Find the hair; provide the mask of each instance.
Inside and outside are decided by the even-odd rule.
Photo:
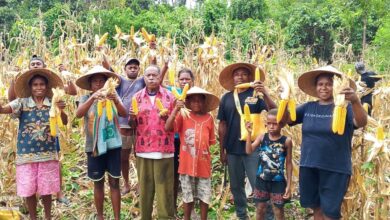
[[[161,70],[159,66],[155,65],[150,65],[146,68],[145,68],[144,72],[146,72],[149,68],[153,68],[157,69],[158,74],[161,74]]]
[[[182,68],[178,73],[178,79],[182,73],[188,73],[193,81],[194,79],[194,75],[192,71],[188,68]]]
[[[317,76],[316,76],[315,80],[315,84],[313,85],[317,85],[319,78],[326,77],[332,80],[333,82],[333,78],[335,74],[326,72],[322,73],[321,73]]]
[[[34,75],[28,82],[28,84],[31,88],[32,82],[36,79],[43,79],[46,85],[48,85],[48,80],[45,76],[39,75]]]
[[[275,116],[277,116],[277,111],[279,111],[275,108],[272,108],[274,109],[270,109],[268,112],[268,115]]]
[[[134,65],[140,66],[140,62],[136,59],[131,59],[130,61],[125,64],[125,67],[129,65],[136,64]]]

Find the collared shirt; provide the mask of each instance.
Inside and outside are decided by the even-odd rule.
[[[38,107],[32,97],[20,98],[13,101],[9,104],[12,110],[12,118],[19,118],[19,127],[17,141],[17,147],[16,164],[18,165],[27,163],[48,161],[53,160],[58,160],[58,152],[59,146],[58,138],[50,136],[49,113],[51,104],[50,100],[46,97],[43,102],[42,106]]]
[[[174,153],[173,132],[169,132],[165,131],[165,121],[159,115],[159,110],[156,105],[156,103],[152,103],[147,92],[145,88],[135,94],[134,96],[137,101],[138,105],[138,113],[136,117],[137,122],[136,133],[137,138],[135,148],[136,153],[149,153],[153,152],[168,153]],[[174,105],[174,99],[173,95],[164,88],[160,87],[158,91],[157,90],[156,98],[159,98],[164,106],[168,111],[169,115],[173,109]]]
[[[179,173],[195,177],[208,178],[211,176],[211,162],[210,145],[216,144],[216,140],[214,128],[214,122],[213,117],[209,113],[202,115],[197,115],[191,112],[187,117],[183,117],[181,114],[176,117],[175,124],[175,130],[179,133],[181,146],[180,147],[180,156]]]

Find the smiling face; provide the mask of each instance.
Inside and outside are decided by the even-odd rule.
[[[107,76],[106,76],[102,74],[98,74],[91,76],[90,80],[91,86],[91,90],[94,92],[98,91],[99,89],[103,88],[104,85],[107,79]]]
[[[249,70],[246,68],[239,68],[233,71],[233,77],[234,85],[236,85],[244,83],[250,82],[250,70]]]
[[[31,89],[31,93],[33,97],[44,97],[46,96],[47,88],[47,83],[48,85],[47,79],[42,76],[35,76],[30,80],[29,84]]]
[[[327,75],[319,75],[316,80],[316,87],[317,97],[318,97],[320,102],[325,103],[327,103],[333,101],[333,75]]]

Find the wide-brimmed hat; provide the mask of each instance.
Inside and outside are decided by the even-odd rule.
[[[110,71],[101,66],[95,66],[83,75],[76,80],[76,85],[81,88],[87,90],[92,90],[91,87],[90,78],[95,75],[100,74],[107,76],[108,78],[112,77],[117,78],[117,79],[120,84],[120,80],[121,80],[119,76],[113,72]]]
[[[31,90],[29,83],[32,78],[37,75],[44,77],[48,80],[46,96],[48,97],[52,97],[53,93],[52,92],[52,88],[62,88],[64,87],[62,79],[57,75],[54,71],[47,68],[38,68],[34,69],[31,69],[24,72],[16,78],[15,87],[15,92],[17,97],[22,98],[30,97],[32,95]]]
[[[324,73],[327,73],[335,75],[340,76],[348,77],[350,83],[350,87],[356,91],[357,88],[355,82],[347,76],[335,68],[331,66],[325,66],[303,73],[298,79],[298,85],[301,90],[307,94],[314,97],[319,97],[317,96],[316,85],[316,78],[320,75]]]
[[[136,58],[128,58],[126,61],[125,65],[124,66],[130,65],[129,64],[134,62],[137,63],[138,67],[140,65],[140,61]]]
[[[198,94],[203,95],[207,98],[205,100],[205,104],[204,108],[206,111],[207,112],[211,111],[215,109],[219,106],[219,98],[211,93],[201,88],[194,86],[189,89],[187,93],[187,97],[191,97],[189,96]],[[187,101],[186,100],[185,104],[188,109],[189,107],[189,102]]]
[[[233,73],[236,69],[243,68],[249,69],[251,74],[251,80],[253,81],[254,79],[256,67],[255,65],[247,63],[235,63],[229,65],[222,70],[219,76],[219,81],[222,86],[223,87],[227,90],[230,91],[234,90],[234,86]],[[265,80],[265,71],[261,68],[259,66],[260,74],[260,80],[263,81]]]

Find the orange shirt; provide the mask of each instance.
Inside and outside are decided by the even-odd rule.
[[[180,114],[176,117],[175,124],[175,130],[179,133],[181,146],[180,147],[180,154],[179,173],[195,177],[209,178],[211,175],[211,159],[209,147],[217,142],[214,131],[214,119],[209,113],[202,115],[196,115],[191,112],[188,117],[184,117]]]

